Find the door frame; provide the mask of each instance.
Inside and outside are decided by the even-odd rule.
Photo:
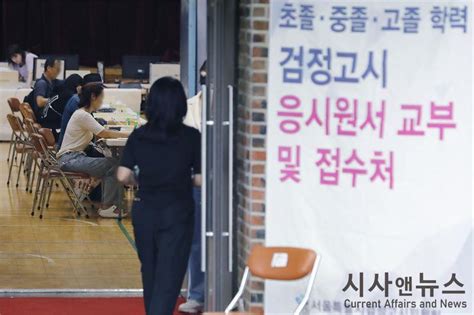
[[[206,281],[205,286],[206,296],[205,307],[207,311],[223,311],[232,298],[235,285],[235,252],[233,197],[233,137],[234,125],[233,120],[236,79],[237,23],[237,0],[207,0],[207,76],[205,92],[205,105],[203,111],[203,140],[205,144],[203,148],[203,168],[206,172],[204,176],[202,228],[204,264],[206,273]]]

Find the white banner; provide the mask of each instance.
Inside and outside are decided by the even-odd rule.
[[[472,313],[472,104],[472,1],[271,1],[270,5],[270,38],[269,61],[266,224],[266,241],[268,246],[291,246],[312,248],[323,256],[310,301],[305,309],[306,313],[429,314]],[[267,281],[265,287],[265,314],[291,313],[303,295],[307,278],[293,283]]]

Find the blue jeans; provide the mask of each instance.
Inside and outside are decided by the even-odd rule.
[[[201,270],[201,200],[201,188],[197,187],[193,187],[193,195],[195,204],[195,208],[194,231],[192,245],[191,249],[191,253],[188,264],[189,287],[188,290],[188,298],[199,302],[204,303],[204,280],[205,274]]]
[[[105,157],[99,158],[94,158],[86,156],[86,154],[82,152],[71,152],[63,154],[59,159],[59,163],[62,170],[65,171],[85,173],[93,177],[100,178],[102,179],[103,187],[103,203],[106,205],[115,205],[120,206],[123,195],[116,176],[116,172],[118,164],[118,161],[112,158]]]

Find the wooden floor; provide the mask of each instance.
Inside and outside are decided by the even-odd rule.
[[[139,264],[133,244],[133,232],[129,218],[125,219],[120,224],[117,220],[98,218],[96,214],[89,219],[73,217],[71,205],[64,192],[58,189],[52,195],[49,209],[45,210],[43,219],[30,216],[33,195],[25,191],[26,179],[21,175],[19,188],[12,184],[7,188],[8,165],[6,159],[8,148],[8,143],[0,143],[0,289],[79,289],[141,288]],[[14,178],[16,182],[16,172]]]

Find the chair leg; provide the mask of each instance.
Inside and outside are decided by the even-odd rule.
[[[77,196],[69,179],[65,177],[61,177],[61,183],[66,191],[67,194],[73,205],[75,213],[79,216],[81,215],[81,212],[84,213],[86,218],[90,218],[87,211],[79,200],[79,196]]]
[[[39,174],[37,181],[37,182],[34,199],[33,202],[32,210],[31,215],[34,216],[36,206],[37,206],[38,201],[39,197],[38,199],[40,193],[40,189],[42,188],[41,184],[42,182],[42,178]]]
[[[28,170],[29,164],[29,157],[28,153],[25,153],[24,164],[23,170],[23,174],[26,175]]]
[[[16,187],[20,186],[19,185],[19,181],[21,173],[22,167],[24,163],[25,158],[25,154],[24,151],[21,155],[21,159],[18,170],[18,174],[17,178]]]
[[[26,177],[26,189],[25,187],[26,192],[28,192],[32,173],[33,161],[33,157],[31,153],[27,153],[26,161],[24,170]]]
[[[9,149],[7,158],[7,162],[11,161],[10,160],[11,151],[14,143],[15,134],[12,132],[11,138],[10,141]]]
[[[51,180],[51,184],[49,185],[49,189],[48,196],[46,202],[46,208],[49,208],[49,204],[53,188],[55,181],[53,180]]]
[[[46,198],[45,194],[49,183],[49,175],[47,175],[43,180],[40,196],[39,202],[37,206],[37,210],[39,210],[40,214],[40,219],[42,219],[42,211],[44,203],[44,201]]]
[[[61,178],[60,179],[61,185],[62,185],[65,191],[67,196],[70,200],[73,206],[74,214],[80,215],[78,210],[77,207],[77,198],[71,184],[67,178],[63,177]]]
[[[49,196],[47,198],[46,195],[44,195],[42,200],[42,204],[40,206],[40,213],[39,218],[42,219],[43,217],[43,213],[45,208],[45,204]],[[54,181],[49,179],[45,181],[45,186],[46,188],[44,192],[46,193],[50,187],[52,187],[53,182]],[[50,189],[49,192],[51,191]]]
[[[9,185],[11,177],[14,161],[16,157],[16,143],[15,141],[14,146],[12,152],[12,157],[9,170],[9,173],[7,181],[7,186]]]
[[[29,186],[30,188],[29,192],[32,193],[33,191],[33,187],[36,174],[36,169],[38,168],[37,161],[35,160],[32,167],[33,169],[32,171],[31,182]]]

